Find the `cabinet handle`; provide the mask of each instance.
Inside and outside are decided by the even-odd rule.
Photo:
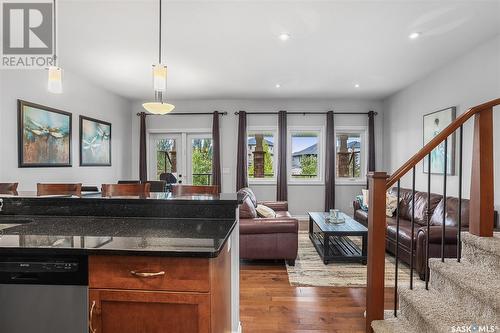
[[[93,328],[93,320],[94,310],[96,306],[96,301],[93,301],[92,304],[90,312],[89,324],[89,328],[91,333],[96,333],[97,331],[97,330]]]
[[[131,274],[137,277],[153,277],[166,275],[164,271],[156,272],[144,272],[130,271]]]

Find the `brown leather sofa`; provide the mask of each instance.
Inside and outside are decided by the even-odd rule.
[[[425,278],[426,260],[427,212],[427,192],[415,191],[415,222],[413,239],[411,235],[412,193],[411,189],[401,188],[400,193],[401,199],[399,209],[400,222],[399,237],[399,259],[410,265],[411,241],[414,247],[414,266],[421,279]],[[441,257],[441,242],[444,200],[442,195],[431,193],[430,197],[431,211],[429,241],[429,258]],[[447,197],[445,241],[445,258],[456,258],[457,250],[458,212],[459,199],[455,197]],[[395,255],[396,243],[396,216],[386,218],[387,231],[386,236],[386,251]],[[366,226],[368,225],[368,212],[361,209],[356,199],[353,203],[354,211],[354,219]],[[462,199],[462,231],[468,230],[469,222],[469,199]],[[397,189],[393,188],[388,192],[393,195],[397,195]],[[495,212],[495,226],[498,216]]]
[[[291,266],[295,265],[295,260],[297,256],[298,246],[298,220],[292,217],[288,211],[288,202],[257,202],[256,197],[250,188],[243,188],[238,193],[244,196],[243,202],[240,206],[240,259],[284,259]],[[273,209],[276,213],[276,218],[262,218],[257,215],[256,208],[258,204],[263,204]]]

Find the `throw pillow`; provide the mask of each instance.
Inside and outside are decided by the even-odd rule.
[[[365,206],[368,210],[369,206],[369,190],[365,189],[362,189],[363,200],[362,201],[362,206]]]
[[[239,192],[242,193],[248,197],[249,197],[252,202],[252,204],[255,206],[253,207],[257,207],[257,202],[256,197],[252,190],[250,188],[246,187],[241,189],[240,188]]]
[[[386,193],[386,215],[387,217],[391,217],[393,216],[396,209],[397,209],[398,203],[397,196],[391,195],[388,193]]]
[[[255,208],[251,200],[247,195],[240,206],[239,212],[240,218],[247,219],[257,218],[257,213]]]
[[[256,210],[259,217],[268,218],[276,218],[276,212],[272,209],[271,208],[261,204],[258,204]]]
[[[356,200],[359,205],[361,209],[361,210],[366,211],[368,211],[368,207],[364,205],[363,204],[363,196],[361,195],[357,195],[356,198]]]

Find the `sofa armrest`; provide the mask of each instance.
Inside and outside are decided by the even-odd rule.
[[[257,203],[260,204],[267,206],[275,211],[288,211],[288,202],[286,201],[261,201]]]
[[[424,274],[426,265],[426,250],[427,232],[427,228],[428,227],[424,226],[417,229],[416,232],[417,237],[416,242],[415,256],[416,260],[415,262],[416,266],[415,267],[417,272],[422,275]],[[429,226],[429,232],[430,258],[436,257],[440,257],[440,256],[433,254],[432,248],[440,248],[441,244],[442,236],[442,225],[437,225],[435,226]],[[445,233],[445,246],[457,246],[457,236],[458,228],[454,226],[446,226]],[[469,230],[466,228],[462,228],[463,231]]]

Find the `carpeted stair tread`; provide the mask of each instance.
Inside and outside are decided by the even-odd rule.
[[[375,333],[399,333],[403,332],[412,333],[417,333],[417,331],[413,329],[405,319],[401,318],[397,318],[391,317],[393,318],[388,318],[384,320],[373,321],[371,325]]]
[[[400,309],[403,317],[408,321],[410,326],[421,332],[450,332],[454,326],[470,325],[475,322],[474,317],[468,314],[461,305],[447,299],[441,294],[432,290],[427,290],[419,288],[413,290],[403,289],[399,289]]]
[[[432,258],[429,261],[429,265],[431,269],[431,288],[432,286],[432,272],[436,271],[447,278],[451,282],[459,286],[467,292],[483,299],[490,302],[496,302],[500,304],[500,293],[495,293],[491,290],[500,290],[500,280],[498,276],[494,276],[469,262],[458,262],[454,259],[448,259],[443,263],[440,259]]]
[[[466,232],[461,233],[462,239],[462,256],[464,260],[473,263],[478,266],[483,266],[492,272],[496,271],[500,271],[500,233],[494,233],[493,237],[479,237]]]

